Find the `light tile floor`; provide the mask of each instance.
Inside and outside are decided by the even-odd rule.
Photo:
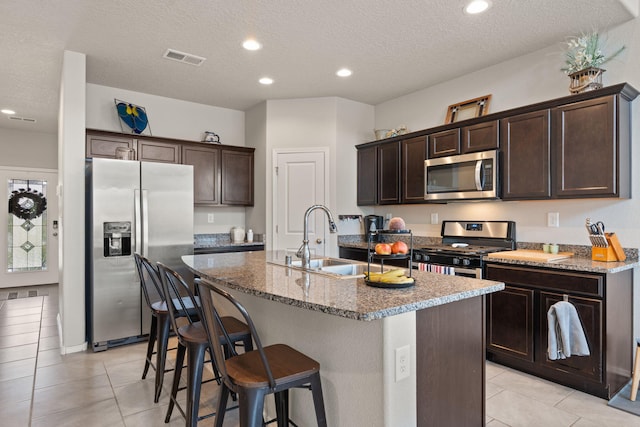
[[[163,426],[168,401],[167,385],[158,404],[153,403],[154,371],[150,370],[146,380],[140,380],[147,343],[134,344],[96,353],[89,351],[61,356],[59,352],[56,318],[58,310],[57,287],[49,288],[49,295],[0,301],[0,426]],[[640,426],[640,418],[607,406],[606,401],[487,361],[486,406],[488,427],[506,426],[567,427]],[[201,415],[213,411],[217,386],[213,383],[203,385],[201,404]],[[224,426],[238,426],[237,411],[229,411],[226,416]],[[184,419],[175,409],[169,426],[184,426]],[[171,384],[172,371],[165,376],[165,385]],[[212,418],[199,424],[212,425]],[[173,355],[169,354],[169,364],[173,364]]]

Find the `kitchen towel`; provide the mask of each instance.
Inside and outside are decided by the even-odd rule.
[[[583,328],[576,309],[569,301],[561,301],[552,305],[549,310],[547,315],[548,321],[548,356],[550,360],[564,359],[573,356],[590,356],[589,348]]]
[[[453,267],[424,263],[418,263],[418,269],[421,271],[433,272],[434,273],[450,275],[455,275],[455,268]]]

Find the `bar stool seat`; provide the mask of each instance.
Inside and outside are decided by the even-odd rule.
[[[638,386],[640,382],[640,339],[636,339],[636,348],[634,364],[633,369],[632,380],[631,393],[630,400],[635,402],[638,390]]]

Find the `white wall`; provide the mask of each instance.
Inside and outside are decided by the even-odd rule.
[[[58,164],[57,159],[58,155],[57,136],[55,133],[46,133],[0,127],[0,152],[2,152],[2,158],[0,161],[0,165],[4,166],[52,169],[58,169]]]
[[[263,214],[268,247],[273,240],[271,234],[271,225],[273,221],[272,187],[273,181],[272,162],[274,149],[300,148],[329,148],[329,190],[330,198],[326,203],[335,215],[344,214],[361,214],[363,210],[355,205],[356,153],[354,146],[368,140],[373,128],[373,106],[335,97],[270,100],[251,109],[247,114],[247,145],[256,146],[256,173],[264,171],[264,175],[256,180],[256,205],[249,224],[257,231],[259,222],[258,215]],[[345,234],[345,228],[354,227],[354,232],[359,232],[359,222],[355,228],[352,224],[337,224],[341,234]],[[337,246],[337,235],[329,235],[328,247],[334,251]],[[264,176],[264,183],[259,182]],[[264,192],[260,191],[264,184]]]
[[[266,216],[266,192],[267,170],[267,128],[266,113],[267,103],[263,101],[245,112],[245,129],[246,145],[255,148],[254,157],[254,171],[255,175],[254,184],[254,206],[246,208],[246,225],[247,229],[251,228],[256,233],[265,234],[267,229]]]
[[[60,226],[59,241],[59,323],[62,353],[80,351],[86,348],[85,335],[85,265],[84,219],[85,193],[84,185],[85,131],[85,102],[86,58],[84,54],[65,51],[63,57],[60,93],[60,106],[58,116],[58,166],[59,222]]]
[[[120,122],[115,109],[114,98],[145,107],[151,131],[154,136],[181,139],[195,141],[202,141],[204,131],[212,131],[219,135],[222,143],[228,145],[245,146],[244,131],[244,111],[235,110],[185,101],[88,83],[87,88],[87,128],[121,132]],[[147,129],[142,133],[148,135]],[[124,125],[125,133],[128,128]]]
[[[337,215],[364,215],[373,213],[372,207],[357,207],[357,151],[353,146],[370,141],[373,134],[374,107],[369,105],[344,99],[338,97],[337,105],[336,147],[335,152],[335,187],[336,191],[332,192],[332,201],[335,207]],[[338,234],[342,235],[359,234],[363,232],[363,227],[360,221],[355,220],[338,221]]]
[[[122,128],[115,109],[114,98],[145,107],[149,120],[149,126],[153,136],[195,141],[202,141],[204,131],[212,131],[220,136],[220,140],[224,145],[245,146],[244,124],[245,114],[241,111],[190,102],[132,91],[93,84],[87,84],[87,94],[86,109],[87,119],[86,128],[121,132]],[[229,232],[232,226],[245,226],[245,208],[211,207],[197,207],[194,213],[194,234]],[[214,213],[214,223],[207,223],[207,213]],[[124,124],[124,132],[129,129]],[[146,129],[142,134],[149,135]]]

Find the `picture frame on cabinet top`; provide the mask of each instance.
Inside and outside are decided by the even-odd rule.
[[[453,104],[448,107],[445,124],[453,123],[469,119],[483,116],[488,114],[491,97],[491,94],[468,100],[455,104]]]

